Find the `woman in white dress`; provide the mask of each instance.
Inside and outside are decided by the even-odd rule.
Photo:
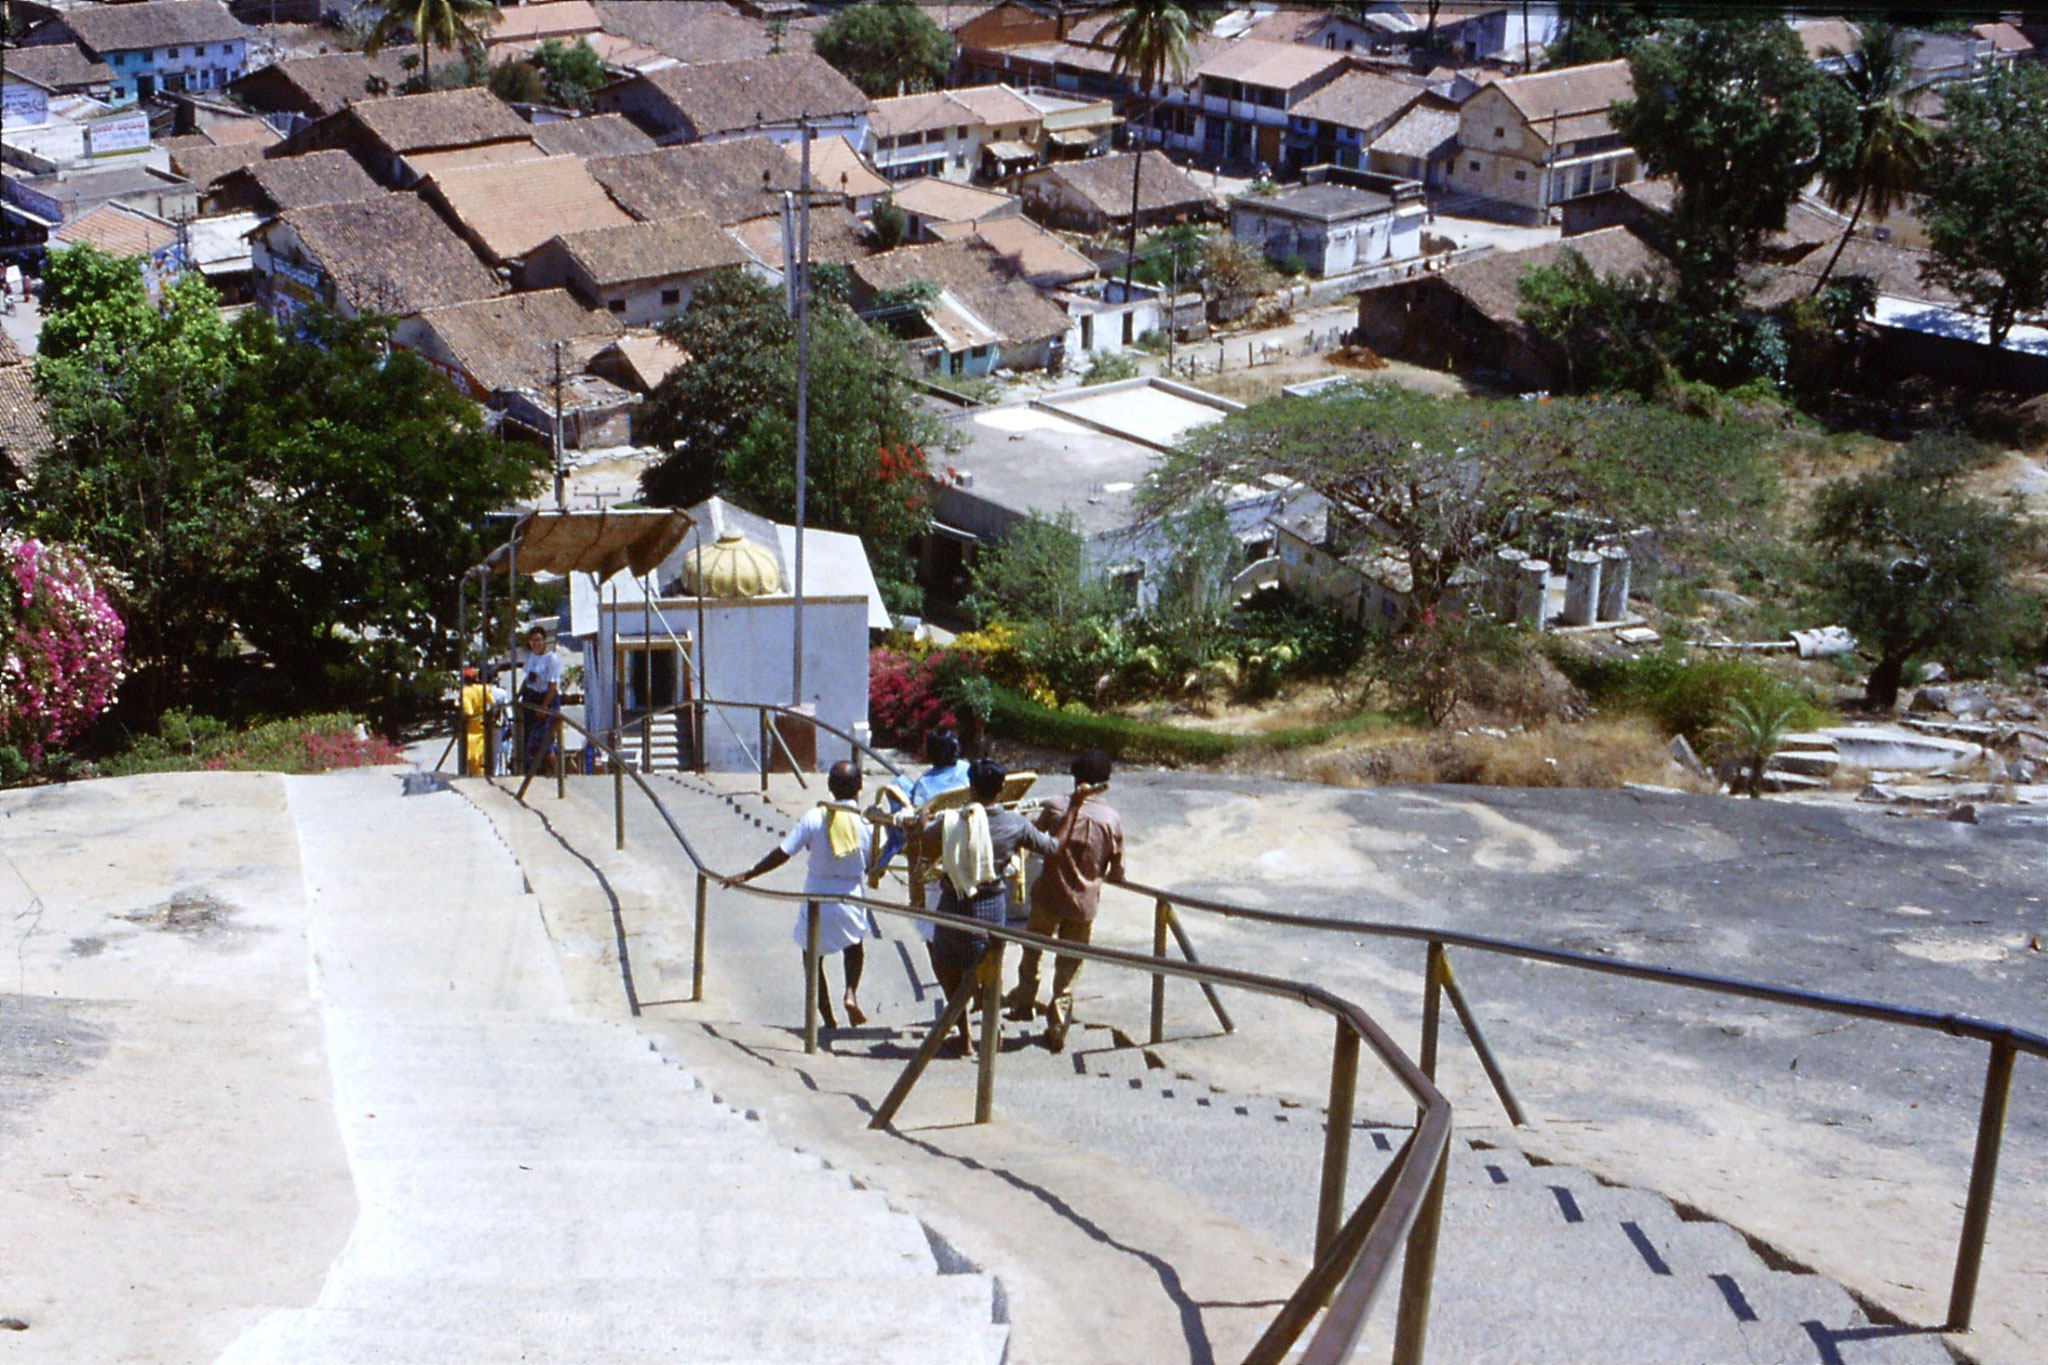
[[[867,1018],[857,1002],[857,992],[864,968],[864,940],[873,927],[868,909],[860,903],[870,856],[868,826],[856,803],[863,780],[857,765],[843,760],[831,768],[827,784],[833,799],[809,810],[780,843],[746,873],[722,879],[726,887],[736,886],[779,867],[801,852],[808,852],[804,894],[817,898],[798,910],[791,936],[801,951],[808,946],[808,916],[814,908],[819,917],[820,960],[818,995],[825,1027],[837,1027],[824,977],[823,956],[844,954],[845,991],[843,1001],[849,1023],[858,1028]]]

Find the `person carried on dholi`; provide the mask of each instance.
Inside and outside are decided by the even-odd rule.
[[[1009,865],[1027,849],[1048,858],[1058,854],[1058,843],[1016,812],[992,805],[1002,792],[1007,773],[1001,765],[985,758],[970,766],[971,805],[943,812],[925,827],[936,831],[941,849],[938,910],[992,924],[1008,924],[1011,910],[1008,880]],[[949,1001],[972,971],[978,981],[991,964],[988,935],[952,925],[938,926],[928,951],[939,983]],[[966,1052],[973,1052],[971,1031],[964,1013],[959,1023]]]

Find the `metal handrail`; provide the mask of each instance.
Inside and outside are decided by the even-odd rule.
[[[1314,983],[1074,942],[908,904],[863,897],[864,907],[928,923],[967,927],[1001,944],[1013,943],[1063,956],[1291,1001],[1331,1016],[1336,1024],[1315,1263],[1248,1356],[1245,1365],[1278,1365],[1319,1311],[1323,1320],[1297,1359],[1304,1365],[1341,1365],[1352,1357],[1397,1256],[1404,1261],[1393,1357],[1396,1365],[1421,1365],[1451,1137],[1451,1104],[1364,1008]],[[1352,1104],[1360,1046],[1364,1044],[1418,1105],[1417,1125],[1351,1216],[1339,1221],[1347,1177]],[[709,880],[720,881],[644,776],[626,767],[617,740],[557,715],[554,721],[601,745],[618,781],[629,776],[653,807],[694,868],[697,880],[693,999],[701,999],[705,907]],[[732,887],[760,900],[810,905],[816,897],[750,886]],[[717,703],[788,714],[833,729],[792,708],[760,703]],[[806,961],[807,1016],[815,1002],[816,961]],[[983,1049],[983,1093],[991,1083],[996,1049]],[[852,735],[832,730],[866,753],[873,751]],[[812,958],[818,917],[812,915]]]
[[[1178,894],[1124,878],[1108,884],[1152,899],[1168,915],[1174,906],[1262,924],[1425,943],[1428,951],[1422,1054],[1423,1069],[1434,1078],[1439,990],[1448,990],[1489,1078],[1516,1124],[1524,1122],[1519,1108],[1450,973],[1445,949],[1456,947],[1608,975],[1929,1031],[1990,1044],[1990,1050],[1968,1191],[1944,1331],[1970,1331],[2015,1059],[2020,1052],[2048,1059],[2048,1036],[1998,1021],[1657,965],[1621,962],[1584,953],[1435,927],[1303,915]]]

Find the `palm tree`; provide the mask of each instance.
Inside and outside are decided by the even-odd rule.
[[[1187,0],[1121,0],[1104,35],[1113,38],[1113,71],[1142,88],[1148,103],[1148,112],[1158,105],[1153,91],[1168,83],[1183,85],[1191,74],[1196,39],[1211,22],[1204,6]],[[1136,251],[1144,145],[1141,138],[1133,136],[1132,218],[1128,233],[1124,296],[1127,306],[1131,297]]]
[[[371,54],[399,42],[418,41],[423,86],[432,90],[430,45],[446,50],[479,46],[498,13],[496,0],[374,0],[380,12],[365,47]]]
[[[1738,698],[1729,698],[1713,734],[1725,751],[1739,764],[1746,795],[1753,798],[1761,797],[1766,767],[1795,723],[1797,712],[1790,700],[1764,696],[1747,703]]]
[[[1933,141],[1929,126],[1902,106],[1908,71],[1894,28],[1873,22],[1863,29],[1856,55],[1839,77],[1856,101],[1858,117],[1856,140],[1851,156],[1840,166],[1822,173],[1822,196],[1837,211],[1850,210],[1850,221],[1812,292],[1820,293],[1866,210],[1882,219],[1905,204],[1932,157]]]

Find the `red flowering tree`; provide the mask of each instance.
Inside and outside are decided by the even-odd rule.
[[[81,733],[111,702],[123,675],[124,627],[109,598],[107,577],[84,556],[65,547],[10,533],[0,533],[0,742],[33,767]]]

